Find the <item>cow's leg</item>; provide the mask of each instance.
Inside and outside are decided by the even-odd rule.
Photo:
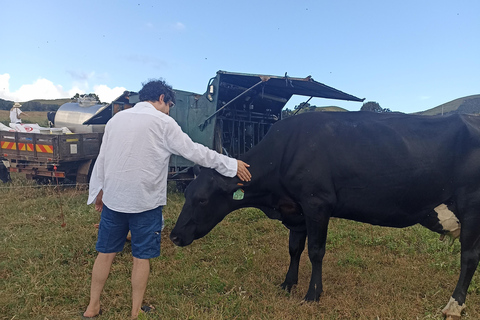
[[[289,243],[290,264],[286,276],[285,281],[281,285],[282,288],[290,292],[293,286],[297,284],[298,280],[299,263],[300,261],[301,255],[304,249],[307,235],[306,231],[296,231],[290,230]]]
[[[311,278],[308,290],[304,300],[309,301],[318,301],[323,290],[322,285],[322,263],[325,252],[325,246],[326,242],[329,219],[328,215],[320,215],[314,219],[310,217],[306,217],[306,221],[308,242],[308,253],[312,266],[312,271]]]
[[[480,225],[480,216],[470,211],[462,222],[462,228],[460,237],[461,245],[461,270],[458,282],[450,300],[446,306],[442,311],[447,318],[448,319],[460,319],[461,313],[465,308],[465,301],[468,288],[480,260],[480,235],[478,232],[478,228]]]

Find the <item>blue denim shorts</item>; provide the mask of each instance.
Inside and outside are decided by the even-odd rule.
[[[96,247],[96,251],[104,253],[122,252],[129,229],[131,232],[131,240],[132,254],[135,258],[144,259],[157,258],[160,254],[161,232],[163,228],[163,224],[162,205],[154,209],[139,213],[124,213],[115,211],[110,209],[104,204],[102,210]]]

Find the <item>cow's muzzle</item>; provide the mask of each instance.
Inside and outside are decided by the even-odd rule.
[[[193,242],[193,238],[190,240],[186,239],[186,238],[179,235],[176,235],[174,231],[172,231],[170,235],[170,238],[172,242],[176,245],[181,247],[186,246],[192,243]]]

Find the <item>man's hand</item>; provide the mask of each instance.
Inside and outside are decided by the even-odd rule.
[[[100,191],[97,196],[95,202],[95,210],[99,212],[101,212],[103,208],[103,200],[102,202],[103,194],[103,190],[100,190]]]
[[[237,176],[243,181],[250,181],[251,179],[251,175],[248,169],[247,168],[251,166],[249,165],[244,162],[240,160],[237,160]]]

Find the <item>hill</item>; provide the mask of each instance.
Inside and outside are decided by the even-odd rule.
[[[13,101],[5,100],[0,98],[0,110],[8,110],[12,107],[14,102]]]
[[[349,111],[341,107],[333,106],[327,106],[325,107],[317,107],[315,111],[318,112],[327,112],[325,111],[332,112],[345,112]]]
[[[460,98],[451,101],[438,106],[431,109],[420,112],[414,114],[427,115],[442,115],[457,113],[480,114],[480,94],[476,95],[473,95]]]
[[[303,107],[299,110],[297,109],[291,110],[287,108],[283,109],[282,112],[282,118],[284,118],[295,115],[296,114],[300,114],[308,112],[348,112],[348,110],[341,107],[335,106],[322,106],[324,107],[310,106],[309,103],[307,107]]]
[[[480,114],[480,94],[477,94],[456,99],[433,108],[423,111],[415,113],[421,115],[442,115],[457,113]],[[56,111],[62,104],[73,101],[69,98],[64,98],[62,99],[54,99],[50,100],[42,99],[38,99],[25,102],[21,102],[23,111]],[[335,106],[325,106],[323,107],[315,107],[302,109],[299,113],[312,111],[321,112],[327,111],[346,112],[349,110]],[[13,105],[14,101],[5,100],[0,98],[0,110],[9,110]]]
[[[73,101],[69,98],[64,98],[62,99],[53,99],[49,100],[43,99],[37,99],[24,102],[20,102],[22,105],[22,110],[27,111],[56,111],[59,107],[65,103]],[[8,100],[0,99],[0,110],[10,110],[14,103],[14,102]]]
[[[32,100],[24,103],[32,102],[36,102],[42,104],[56,105],[60,106],[68,102],[72,102],[72,99],[68,98],[64,98],[62,99],[55,99],[51,100],[41,99]]]

